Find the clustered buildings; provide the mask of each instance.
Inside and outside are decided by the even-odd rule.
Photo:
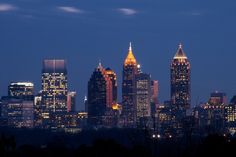
[[[88,82],[87,89],[87,95],[84,100],[85,111],[81,112],[76,111],[76,91],[68,91],[67,70],[65,60],[44,60],[43,63],[41,83],[42,87],[39,93],[34,94],[34,84],[30,82],[12,82],[8,87],[8,95],[1,98],[0,105],[0,126],[4,126],[20,128],[37,128],[44,129],[61,130],[69,132],[76,132],[82,129],[119,128],[127,128],[144,129],[153,133],[154,137],[164,137],[183,136],[187,133],[196,134],[206,134],[211,132],[226,133],[234,134],[236,130],[236,97],[233,97],[229,104],[225,93],[217,92],[212,93],[208,102],[192,107],[191,106],[191,70],[190,63],[184,52],[181,43],[179,46],[170,66],[170,100],[164,102],[163,104],[158,102],[158,81],[152,79],[150,74],[143,72],[140,65],[134,56],[131,43],[130,44],[127,56],[124,61],[123,65],[122,80],[122,101],[118,103],[117,94],[117,78],[116,74],[112,69],[104,67],[100,62],[93,72]]]

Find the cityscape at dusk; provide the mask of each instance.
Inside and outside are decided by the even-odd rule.
[[[0,0],[0,45],[2,74],[0,80],[0,156],[31,156],[38,152],[37,156],[66,156],[113,156],[116,151],[116,156],[200,156],[204,154],[219,155],[226,155],[232,151],[236,144],[236,75],[235,71],[236,29],[236,3],[232,0],[225,2],[218,0],[211,2],[202,0],[194,1],[148,0],[144,1],[138,0],[103,0],[99,2],[92,2],[81,0],[55,0],[51,1],[41,0]],[[222,150],[214,150],[213,143]],[[110,150],[104,150],[108,146]]]

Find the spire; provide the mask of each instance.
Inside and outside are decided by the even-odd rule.
[[[101,59],[99,59],[99,63],[97,69],[103,69],[101,61]]]
[[[132,43],[130,42],[129,48],[129,52],[132,52]]]
[[[177,51],[174,57],[174,59],[187,59],[187,57],[184,52],[182,48],[182,46],[183,48],[182,43],[180,43]]]
[[[124,65],[136,65],[136,63],[137,65],[136,60],[132,52],[132,45],[130,41],[128,54],[125,60]]]

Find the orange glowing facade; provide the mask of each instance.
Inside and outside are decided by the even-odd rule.
[[[136,125],[136,115],[135,96],[135,76],[138,72],[138,69],[136,60],[133,54],[131,44],[130,45],[128,53],[128,54],[124,62],[123,68],[123,72],[122,79],[123,77],[122,84],[122,115],[124,123],[124,127],[135,127]]]

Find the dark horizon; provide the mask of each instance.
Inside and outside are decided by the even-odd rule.
[[[191,74],[192,106],[202,101],[205,102],[209,99],[210,93],[216,90],[226,93],[229,101],[236,92],[234,87],[236,78],[234,62],[236,56],[234,52],[236,49],[235,38],[236,32],[234,28],[236,27],[236,22],[234,22],[236,2],[232,0],[225,2],[220,1],[208,2],[201,0],[196,2],[192,1],[187,2],[183,0],[177,2],[167,1],[163,2],[154,0],[142,1],[123,0],[118,2],[105,0],[98,5],[94,3],[82,1],[78,2],[71,0],[65,2],[61,0],[57,1],[30,1],[28,0],[14,1],[1,0],[0,5],[0,20],[2,21],[0,27],[0,52],[3,54],[1,58],[2,76],[0,80],[0,95],[3,96],[7,95],[7,87],[11,81],[32,81],[35,85],[35,93],[41,89],[41,77],[42,63],[43,59],[65,59],[67,63],[69,90],[77,90],[77,103],[79,109],[83,109],[83,98],[87,92],[87,83],[93,71],[97,66],[99,59],[101,59],[104,67],[109,67],[115,71],[118,77],[119,103],[121,100],[121,80],[122,68],[124,60],[128,51],[129,42],[132,41],[133,45],[133,52],[137,60],[142,66],[143,71],[152,75],[152,79],[158,80],[160,85],[159,89],[160,93],[159,98],[161,102],[170,99],[170,63],[176,52],[179,42],[183,43],[183,49],[189,59],[191,66]]]

